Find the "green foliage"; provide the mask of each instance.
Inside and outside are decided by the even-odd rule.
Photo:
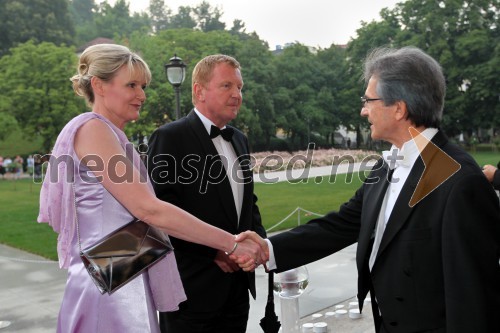
[[[106,2],[101,3],[98,11],[94,17],[93,23],[95,27],[97,35],[95,37],[113,38],[117,36],[130,36],[133,32],[138,31],[144,34],[150,33],[151,27],[149,17],[145,14],[134,13],[132,17],[130,16],[129,5],[125,0],[117,0],[113,7]]]
[[[443,122],[443,127],[450,136],[463,132],[470,133],[479,128],[499,127],[500,105],[498,101],[498,91],[500,91],[500,83],[498,79],[498,71],[500,59],[499,46],[500,39],[498,21],[499,17],[499,4],[497,0],[481,0],[473,2],[466,0],[432,1],[408,0],[399,4],[392,10],[385,9],[381,13],[383,21],[366,23],[358,31],[358,37],[349,44],[349,54],[356,63],[363,58],[363,54],[373,47],[414,45],[423,49],[437,60],[442,66],[448,83]]]
[[[74,24],[77,27],[88,22],[92,22],[93,18],[94,12],[97,8],[94,0],[70,0],[69,3],[69,11]]]
[[[191,7],[187,6],[183,6],[179,7],[178,12],[176,15],[172,16],[171,20],[170,28],[175,29],[193,29],[197,26],[197,22],[195,21],[191,15],[192,9]]]
[[[151,23],[153,31],[156,32],[169,28],[169,23],[170,19],[171,11],[165,4],[165,0],[150,0],[149,5],[149,10]]]
[[[323,133],[327,135],[337,127],[336,118],[331,116],[332,106],[328,103],[334,100],[332,87],[327,86],[329,70],[329,66],[323,62],[304,45],[297,44],[286,48],[283,53],[273,59],[276,75],[275,81],[277,88],[274,94],[274,108],[276,115],[276,126],[282,129],[291,140],[293,145],[292,149],[305,148],[309,142],[313,131]]]
[[[150,0],[149,13],[130,13],[127,0],[119,0],[110,5],[108,1],[74,0],[59,6],[61,0],[49,1],[5,0],[0,3],[0,28],[7,34],[0,34],[0,54],[13,45],[19,45],[0,61],[0,93],[1,135],[6,135],[15,120],[23,133],[45,137],[44,150],[50,147],[58,131],[69,118],[85,110],[82,100],[76,99],[67,80],[74,72],[75,56],[62,42],[80,46],[97,37],[108,37],[141,53],[150,66],[153,74],[153,81],[147,91],[147,98],[140,119],[126,128],[127,135],[136,140],[141,140],[159,126],[175,118],[175,94],[165,76],[164,66],[175,53],[188,65],[185,81],[181,88],[181,114],[185,115],[192,109],[191,94],[191,72],[197,61],[208,54],[223,53],[234,56],[241,63],[244,82],[244,100],[238,118],[232,123],[247,133],[252,150],[269,150],[274,144],[277,130],[284,134],[288,149],[305,149],[310,140],[325,146],[333,145],[334,134],[340,125],[356,131],[359,143],[368,124],[359,114],[359,98],[364,90],[361,78],[363,58],[374,47],[414,45],[428,52],[442,64],[448,84],[442,127],[450,137],[463,132],[467,138],[479,128],[500,128],[500,106],[498,102],[500,53],[497,0],[480,0],[472,2],[465,0],[434,1],[408,0],[380,12],[382,20],[362,23],[357,36],[350,41],[346,48],[333,45],[325,49],[313,49],[297,43],[275,54],[269,50],[269,45],[254,32],[246,34],[244,22],[236,19],[229,30],[221,20],[222,8],[212,7],[206,0],[194,7],[182,6],[174,13],[163,0]],[[41,41],[53,41],[52,47],[42,46]],[[76,29],[76,36],[71,43],[73,24]],[[41,21],[46,23],[43,29],[38,27]],[[61,18],[56,26],[53,17]],[[34,14],[33,22],[25,23]],[[29,44],[27,35],[35,40]]]
[[[7,137],[14,132],[19,130],[19,127],[16,119],[11,115],[6,112],[0,112],[0,140],[4,140]]]
[[[223,13],[218,7],[212,8],[210,4],[206,1],[202,1],[197,7],[193,8],[193,12],[195,19],[198,23],[198,28],[202,31],[206,32],[225,29],[225,23],[221,22],[220,19]]]
[[[10,156],[12,157],[17,155],[26,156],[30,154],[45,152],[46,150],[43,149],[43,138],[39,135],[31,135],[25,132],[20,129],[16,129],[9,134],[4,139],[0,140],[0,152],[3,157]]]
[[[68,4],[67,0],[2,0],[0,3],[0,56],[7,53],[10,48],[19,44],[24,43],[30,40],[51,42],[57,45],[70,44],[74,35],[74,28],[68,10]]]
[[[0,112],[7,112],[15,118],[25,134],[31,136],[38,135],[44,138],[43,149],[49,151],[57,135],[62,128],[71,118],[85,110],[82,101],[76,97],[72,89],[69,79],[74,73],[76,58],[73,48],[63,47],[58,47],[51,43],[36,44],[31,41],[10,50],[12,55],[6,55],[0,59],[0,95],[2,100]]]
[[[151,32],[154,26],[149,15],[145,13],[130,13],[128,1],[124,0],[118,0],[112,6],[106,1],[96,5],[94,0],[74,0],[70,2],[70,12],[76,28],[76,36],[74,41],[74,45],[81,45],[100,37],[118,40],[129,36],[133,33],[139,31],[145,35]]]

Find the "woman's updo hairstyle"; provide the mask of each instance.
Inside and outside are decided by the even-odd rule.
[[[91,78],[95,76],[104,81],[108,81],[112,80],[116,73],[122,66],[126,65],[132,75],[138,71],[143,77],[144,81],[149,84],[151,80],[151,73],[149,67],[141,57],[124,46],[115,44],[98,44],[86,48],[80,57],[77,69],[77,74],[71,77],[73,88],[77,95],[82,96],[86,99],[88,105],[92,106],[95,100],[94,94],[91,84]]]

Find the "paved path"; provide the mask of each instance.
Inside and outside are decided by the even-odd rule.
[[[11,325],[0,330],[0,332],[36,332],[44,333],[55,332],[58,312],[66,280],[66,271],[58,269],[58,264],[53,261],[48,261],[40,257],[0,244],[0,321],[10,321]]]
[[[62,298],[66,279],[66,271],[58,269],[58,263],[0,244],[0,332],[39,333],[50,333],[55,331],[60,303]],[[299,299],[299,304],[301,323],[311,322],[311,314],[335,311],[334,305],[341,304],[348,308],[350,302],[355,301],[354,296],[356,292],[355,244],[333,255],[306,266],[310,275],[308,287],[305,292]],[[250,316],[247,333],[263,333],[258,323],[264,314],[265,305],[267,296],[267,273],[260,267],[256,272],[257,292],[257,300],[251,302]],[[330,327],[334,328],[337,333],[373,333],[371,318],[368,306],[367,311],[361,319],[354,320],[345,315],[341,318],[331,317],[326,319]],[[276,296],[276,314],[281,317],[280,299]],[[1,329],[2,320],[11,322],[10,326]]]
[[[299,179],[320,177],[325,176],[329,176],[333,180],[336,175],[362,170],[370,170],[375,163],[375,161],[370,161],[367,163],[355,163],[351,164],[345,163],[338,165],[308,168],[309,169],[295,169],[283,171],[266,173],[258,174],[254,174],[254,182],[273,183],[284,181],[295,181]]]
[[[55,331],[60,303],[62,299],[66,278],[66,271],[59,269],[56,262],[46,260],[38,256],[0,244],[0,332],[39,333],[51,333]],[[311,314],[316,313],[324,314],[335,310],[335,305],[344,305],[347,310],[349,303],[355,301],[357,277],[355,262],[356,244],[319,261],[306,265],[310,276],[309,285],[304,293],[299,299],[301,324],[312,321]],[[321,319],[327,322],[332,332],[341,333],[374,333],[371,317],[370,308],[368,305],[361,319],[350,319],[346,314],[338,318],[334,316]],[[247,333],[263,333],[258,323],[263,316],[267,297],[267,273],[260,267],[256,272],[257,294],[257,301],[251,301],[250,316]],[[332,174],[332,167],[324,168],[311,168],[307,177],[313,177]],[[273,178],[278,177],[281,181],[289,179],[286,172],[265,175]],[[280,300],[276,296],[276,313],[281,317]],[[295,177],[304,170],[291,174]],[[9,326],[2,328],[9,322]]]

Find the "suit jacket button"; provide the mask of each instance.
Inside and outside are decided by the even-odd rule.
[[[389,324],[392,326],[397,326],[398,324],[398,322],[390,322]]]
[[[407,277],[411,277],[411,270],[409,269],[404,269],[403,272]]]
[[[403,297],[395,297],[396,300],[401,302],[405,299]]]

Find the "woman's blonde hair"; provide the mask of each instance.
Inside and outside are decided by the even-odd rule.
[[[73,88],[77,95],[84,97],[88,105],[92,106],[95,100],[94,93],[91,84],[91,78],[96,77],[104,81],[108,81],[112,80],[120,68],[125,65],[129,70],[131,75],[137,72],[143,75],[144,80],[149,84],[151,80],[151,73],[147,64],[140,56],[124,46],[115,44],[98,44],[86,48],[80,57],[76,75],[70,78],[73,84]]]

